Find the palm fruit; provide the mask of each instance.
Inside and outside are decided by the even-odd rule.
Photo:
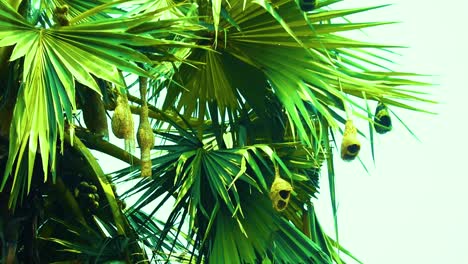
[[[387,107],[383,103],[379,103],[376,108],[374,119],[374,127],[377,133],[382,134],[384,134],[392,130],[392,124],[390,115]]]
[[[90,194],[87,194],[86,198],[91,201],[97,200],[96,199],[96,198],[94,194],[92,193],[88,193]]]
[[[360,142],[357,138],[357,130],[355,126],[354,125],[352,120],[347,120],[345,124],[345,128],[343,136],[343,138],[341,146],[341,157],[343,160],[350,161],[354,159],[358,154],[360,150],[361,146]]]
[[[80,190],[84,192],[92,193],[96,193],[98,189],[97,188],[94,184],[91,183],[91,184],[85,181],[81,182],[80,181],[79,188]]]
[[[94,211],[98,209],[100,205],[98,201],[93,201],[91,205],[92,207],[92,211]]]
[[[94,185],[85,181],[81,181],[74,191],[74,194],[78,201],[81,207],[85,208],[87,210],[92,213],[94,213],[99,207],[99,202],[100,198],[98,193],[98,188]]]
[[[299,6],[302,11],[306,12],[314,10],[316,6],[316,0],[299,0]]]
[[[291,193],[293,189],[290,183],[277,176],[274,180],[270,189],[270,198],[272,201],[273,207],[276,211],[280,212],[284,211],[287,207],[290,199]]]
[[[89,89],[83,92],[84,98],[84,102],[82,108],[83,114],[83,118],[87,128],[93,133],[108,139],[109,135],[107,117],[106,112],[103,101],[98,93],[94,92]]]
[[[117,198],[117,203],[120,209],[121,210],[122,210],[126,209],[126,205],[127,206],[125,202],[125,201],[118,199]]]
[[[68,13],[69,7],[68,5],[61,5],[63,6],[58,6],[55,8],[55,12],[62,14],[64,14]]]
[[[98,191],[97,187],[91,183],[91,184],[85,181],[83,181],[79,183],[79,185],[75,188],[74,193],[76,198],[77,197],[84,194],[95,193]]]
[[[139,127],[137,133],[137,141],[140,148],[141,154],[141,177],[149,177],[153,174],[151,168],[152,164],[150,156],[150,151],[154,144],[154,135],[150,124],[148,118],[148,107],[145,103],[141,108],[140,116],[140,120]]]
[[[63,5],[59,7],[57,7],[55,8],[54,13],[54,21],[61,26],[67,26],[69,25],[69,21],[66,16],[69,10],[69,9],[68,5]]]

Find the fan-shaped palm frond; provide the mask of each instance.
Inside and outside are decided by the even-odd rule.
[[[104,263],[110,261],[116,261],[127,258],[126,253],[126,249],[130,240],[124,236],[119,236],[115,230],[108,226],[97,218],[107,237],[105,237],[86,226],[80,224],[72,225],[57,219],[51,219],[43,224],[40,230],[38,230],[40,242],[45,249],[47,242],[56,244],[57,250],[68,253],[66,259],[57,259],[59,256],[48,256],[48,261],[62,261],[79,260],[89,262],[97,262]],[[50,230],[54,230],[53,237],[48,234]],[[41,237],[43,232],[46,237]]]
[[[161,212],[163,204],[173,201],[174,205],[160,236],[156,251],[162,251],[163,242],[173,226],[189,221],[188,233],[192,241],[194,260],[208,259],[212,263],[252,263],[265,258],[271,258],[283,263],[300,263],[311,259],[316,263],[329,263],[328,258],[317,245],[308,241],[298,228],[302,228],[302,207],[318,189],[318,174],[322,158],[300,143],[280,143],[271,145],[259,144],[237,148],[223,149],[213,148],[214,137],[203,142],[197,138],[196,133],[191,133],[174,123],[175,131],[157,132],[166,144],[155,147],[162,153],[153,160],[153,170],[154,180],[142,179],[138,180],[139,174],[127,169],[116,173],[115,178],[125,181],[139,181],[124,196],[139,196],[131,210],[139,210],[148,206],[153,207],[152,215]],[[274,210],[268,195],[269,189],[274,179],[270,164],[277,164],[285,173],[283,177],[292,183],[294,190],[292,201],[284,215],[294,223],[295,227],[288,225]],[[153,204],[156,199],[159,203]]]
[[[225,262],[232,258],[232,263],[251,263],[264,259],[273,259],[281,263],[306,263],[313,256],[315,263],[342,262],[336,251],[340,246],[321,231],[320,226],[314,224],[315,212],[304,209],[317,190],[319,168],[324,160],[328,160],[330,175],[329,179],[336,223],[336,209],[334,189],[334,177],[329,133],[354,115],[366,118],[371,125],[373,115],[367,101],[374,100],[393,106],[422,111],[405,103],[412,100],[430,101],[420,97],[422,93],[413,91],[405,86],[426,84],[405,78],[414,75],[392,71],[380,64],[388,60],[368,50],[385,50],[394,46],[357,41],[345,36],[342,32],[387,24],[379,22],[353,23],[346,20],[345,16],[369,11],[379,7],[332,10],[327,9],[334,1],[320,3],[315,11],[303,13],[293,1],[231,1],[225,5],[221,0],[209,3],[199,3],[199,23],[207,28],[197,33],[203,38],[197,41],[201,45],[211,45],[211,50],[191,50],[187,59],[199,64],[181,64],[171,78],[156,84],[155,92],[164,100],[157,101],[166,111],[177,111],[187,120],[209,121],[173,123],[174,119],[166,119],[175,130],[167,131],[168,125],[159,122],[159,130],[154,131],[162,137],[163,145],[156,147],[158,155],[153,161],[153,183],[141,179],[126,195],[140,194],[134,209],[140,209],[163,197],[161,203],[154,207],[154,213],[161,209],[161,204],[173,200],[175,204],[167,221],[165,230],[177,223],[190,221],[189,231],[197,261]],[[274,243],[285,248],[273,250],[265,241],[272,239],[281,227],[286,228],[271,207],[267,210],[258,208],[269,198],[267,194],[274,177],[272,170],[273,166],[280,166],[286,180],[290,181],[294,188],[291,202],[281,216],[294,224],[289,235],[283,232]],[[302,232],[312,240],[312,247],[300,248],[288,239],[301,242]],[[126,175],[126,171],[120,171],[116,178],[136,179],[137,173]]]
[[[343,263],[339,251],[354,257],[339,244],[334,184],[333,141],[337,146],[336,131],[342,132],[345,124],[355,140],[366,134],[351,124],[355,116],[368,121],[372,154],[374,133],[383,129],[381,114],[371,108],[372,104],[385,105],[385,118],[390,118],[394,107],[422,111],[413,102],[430,102],[423,92],[409,87],[427,85],[416,80],[417,74],[392,71],[389,50],[400,46],[372,43],[351,38],[353,31],[390,24],[386,22],[350,22],[347,16],[371,11],[384,6],[335,10],[332,5],[338,0],[314,1],[314,9],[304,13],[304,3],[289,0],[195,1],[188,3],[169,0],[151,1],[131,0],[86,2],[71,0],[36,0],[12,3],[0,0],[0,148],[8,140],[8,155],[0,154],[0,168],[5,167],[1,189],[10,190],[8,207],[24,209],[22,199],[37,201],[46,214],[30,221],[31,226],[41,222],[41,247],[63,250],[51,257],[54,261],[138,261],[200,263]],[[157,135],[156,146],[151,149],[151,177],[141,178],[141,158],[118,147],[112,136],[107,142],[107,111],[116,110],[116,97],[125,98],[124,110],[149,121],[146,133]],[[320,172],[323,162],[327,164],[336,235],[336,240],[324,233],[318,222],[311,200],[318,193]],[[111,174],[113,182],[128,189],[119,196],[88,148],[103,152],[129,163],[129,167]],[[5,216],[7,224],[15,221],[20,213]],[[138,80],[148,80],[148,89],[140,89]],[[122,199],[135,200],[123,210]],[[65,232],[53,232],[52,223]],[[71,216],[60,212],[59,208],[67,208]],[[126,114],[127,121],[132,122],[134,117]],[[130,133],[124,140],[130,140],[135,136]],[[34,189],[34,195],[25,195]]]
[[[336,127],[334,113],[338,110],[345,111],[346,104],[366,112],[367,110],[349,96],[371,100],[378,100],[409,109],[416,109],[401,102],[401,100],[423,100],[410,90],[399,86],[424,84],[400,78],[404,74],[398,73],[373,71],[361,65],[357,73],[353,67],[369,61],[361,52],[368,53],[364,48],[384,49],[392,46],[357,41],[343,36],[339,32],[348,31],[386,24],[378,22],[362,23],[347,23],[339,22],[344,16],[371,10],[375,8],[361,8],[329,11],[324,4],[318,9],[304,15],[293,1],[275,1],[271,2],[257,1],[231,1],[229,5],[223,6],[219,26],[219,34],[214,33],[210,18],[201,21],[207,25],[206,38],[202,43],[217,43],[213,51],[194,50],[189,58],[201,62],[205,65],[197,68],[184,64],[173,78],[178,82],[169,86],[165,108],[173,105],[178,109],[182,109],[185,116],[197,115],[201,117],[206,114],[207,103],[215,101],[219,108],[219,112],[223,117],[226,107],[235,113],[232,122],[239,122],[242,105],[247,105],[255,112],[262,111],[262,101],[267,89],[271,87],[285,109],[289,119],[302,141],[311,143],[308,135],[312,133],[317,141],[314,122],[309,121],[317,114],[322,115],[332,127]],[[310,114],[307,110],[306,104],[312,104],[315,114]],[[244,78],[247,70],[250,78]]]
[[[157,49],[158,55],[162,52],[169,53],[169,48],[188,45],[168,39],[156,39],[168,35],[168,32],[152,32],[151,25],[156,26],[158,22],[151,22],[158,11],[128,18],[110,18],[62,26],[56,25],[50,28],[38,28],[29,23],[6,3],[1,1],[1,17],[0,46],[15,45],[9,61],[22,59],[23,73],[10,131],[10,154],[3,180],[3,187],[12,171],[15,177],[27,177],[28,187],[37,150],[40,151],[45,178],[49,167],[54,176],[56,145],[58,135],[63,142],[66,125],[70,127],[73,134],[73,114],[76,110],[75,99],[75,80],[101,95],[101,90],[95,80],[97,78],[111,83],[120,90],[126,87],[121,71],[147,76],[151,76],[136,63],[152,64],[154,60],[144,54],[153,54]],[[15,183],[25,181],[20,179],[13,184],[13,197],[18,196],[19,188]],[[19,167],[27,164],[27,173],[19,175]],[[130,30],[138,31],[138,33],[125,33]],[[150,50],[139,51],[143,46]],[[11,200],[13,206],[15,201]]]

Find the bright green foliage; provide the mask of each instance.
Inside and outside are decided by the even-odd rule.
[[[428,85],[412,79],[416,74],[391,71],[388,67],[391,60],[382,55],[394,46],[352,40],[346,32],[384,25],[392,22],[353,23],[345,17],[385,6],[337,10],[332,7],[336,0],[316,1],[314,11],[302,12],[299,1],[288,0],[174,1],[168,0],[146,1],[142,0],[124,1],[31,0],[18,1],[19,9],[6,0],[0,0],[0,59],[7,56],[0,66],[10,69],[0,75],[16,84],[0,88],[0,101],[13,100],[10,131],[6,138],[9,148],[2,181],[2,192],[9,193],[9,208],[22,207],[30,192],[45,182],[61,187],[46,189],[57,200],[63,195],[75,219],[62,219],[52,206],[44,206],[50,215],[43,216],[38,249],[63,250],[64,254],[53,255],[55,261],[136,261],[132,258],[187,263],[343,263],[339,253],[355,258],[339,244],[334,186],[333,141],[338,145],[337,132],[348,119],[363,118],[369,122],[369,135],[373,156],[374,110],[369,106],[381,103],[390,109],[396,107],[418,111],[410,102],[431,102],[415,87]],[[102,95],[105,109],[113,111],[117,94],[127,94],[133,114],[138,115],[142,104],[136,80],[138,76],[149,77],[148,102],[150,123],[158,140],[152,152],[152,178],[140,178],[138,158],[85,129],[80,121],[80,109],[94,109],[83,99],[90,89]],[[87,164],[88,179],[96,184],[98,191],[105,199],[105,208],[95,214],[82,208],[72,195],[74,182],[59,171],[57,161],[71,153]],[[312,200],[319,188],[319,173],[324,161],[327,165],[336,232],[334,240],[323,232],[313,208]],[[88,148],[95,149],[130,163],[128,168],[109,174],[118,185],[130,188],[119,198]],[[291,183],[293,188],[291,200],[285,212],[279,213],[273,209],[268,192],[276,175]],[[136,199],[125,211],[121,203],[128,198]],[[52,232],[51,220],[57,225],[68,232]],[[75,234],[86,234],[79,240]]]

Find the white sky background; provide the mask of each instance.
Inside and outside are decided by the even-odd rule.
[[[384,135],[375,134],[376,166],[373,165],[368,142],[363,138],[361,155],[371,174],[366,173],[358,161],[346,163],[337,158],[335,162],[340,242],[357,257],[367,264],[468,264],[468,180],[468,171],[464,165],[468,163],[468,88],[465,79],[468,75],[468,21],[468,3],[462,0],[434,1],[412,0],[345,0],[334,7],[362,7],[393,3],[395,5],[350,17],[352,21],[401,21],[400,24],[383,26],[364,30],[367,35],[358,34],[359,39],[381,43],[405,45],[410,48],[398,50],[403,56],[394,58],[397,63],[393,70],[435,75],[424,80],[440,85],[424,88],[432,93],[431,98],[442,103],[435,105],[422,105],[439,114],[431,115],[396,110],[399,115],[422,141],[418,141],[393,117],[394,131]],[[333,230],[333,223],[329,201],[327,174],[325,170],[321,179],[321,194],[315,202],[321,223],[331,236]],[[103,166],[106,171],[114,171],[119,165],[113,162],[104,162]],[[360,129],[367,133],[367,123],[357,123]]]
[[[410,47],[397,51],[403,55],[395,60],[399,63],[392,69],[436,75],[425,80],[439,84],[427,89],[440,104],[426,106],[439,114],[430,115],[401,111],[397,112],[422,141],[415,140],[393,117],[394,131],[384,135],[376,135],[376,166],[372,164],[368,142],[362,139],[363,148],[360,154],[370,170],[370,175],[365,172],[359,162],[346,163],[336,158],[335,165],[340,235],[340,243],[366,264],[449,264],[468,263],[468,172],[466,168],[468,153],[468,89],[466,79],[468,75],[468,21],[468,2],[460,0],[445,1],[399,0],[388,1],[382,0],[347,0],[335,6],[359,7],[393,3],[395,5],[352,17],[352,21],[399,21],[403,23],[366,30],[367,34],[364,38],[381,43],[401,44]],[[322,224],[332,235],[333,227],[329,199],[327,175],[324,170],[321,180],[321,194],[315,203]],[[367,126],[359,126],[366,132]]]

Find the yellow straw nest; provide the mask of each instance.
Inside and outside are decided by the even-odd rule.
[[[152,164],[150,154],[151,149],[154,145],[154,135],[150,124],[148,118],[148,106],[146,105],[141,106],[140,119],[139,127],[137,133],[137,141],[140,148],[141,154],[141,177],[148,177],[152,176],[152,172],[151,168]]]
[[[112,130],[114,134],[117,138],[124,139],[128,139],[132,137],[133,131],[133,120],[129,105],[128,100],[125,95],[119,94],[117,98],[116,107],[113,114],[111,121]]]
[[[270,198],[272,201],[273,207],[276,211],[280,212],[284,211],[287,207],[290,200],[291,194],[291,193],[293,189],[290,183],[287,181],[283,179],[278,176],[276,176],[274,180],[270,189]]]
[[[341,158],[346,161],[350,161],[355,159],[357,155],[358,155],[361,148],[361,145],[357,137],[357,130],[355,126],[354,125],[352,120],[348,120],[345,124],[345,128],[342,142],[341,147]]]
[[[116,107],[113,114],[111,121],[111,125],[114,135],[118,138],[125,140],[125,149],[130,152],[133,152],[135,146],[134,143],[134,126],[133,119],[128,100],[125,94],[119,94],[117,98]]]

